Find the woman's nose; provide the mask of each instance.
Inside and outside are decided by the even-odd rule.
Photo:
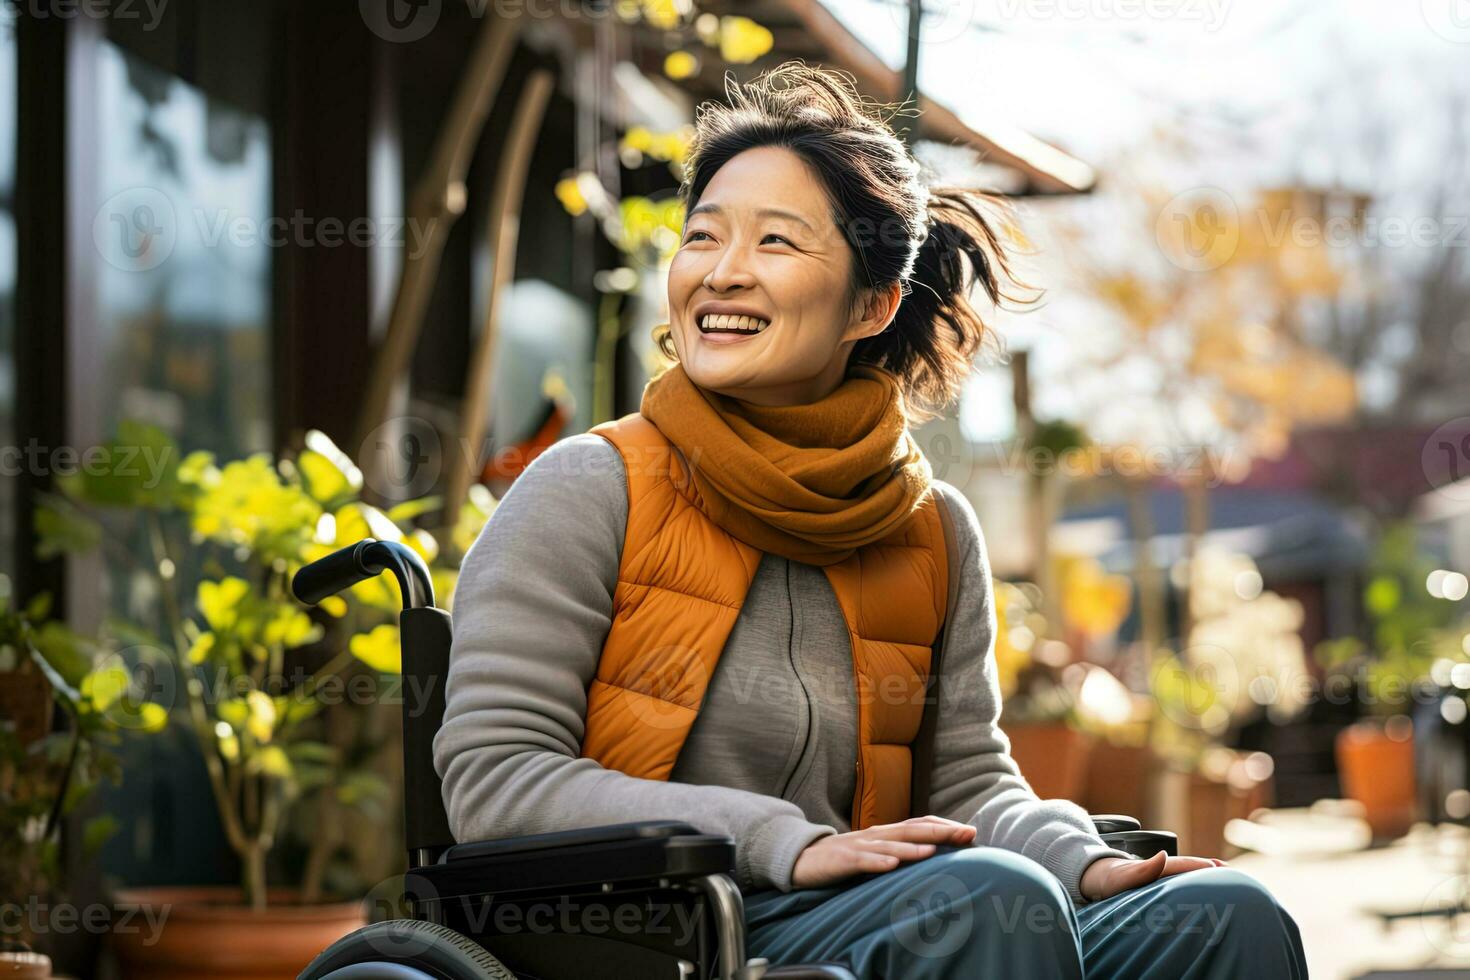
[[[713,267],[704,278],[704,285],[713,291],[722,293],[737,287],[747,287],[754,284],[754,279],[746,264],[745,250],[739,247],[729,247],[721,252]]]

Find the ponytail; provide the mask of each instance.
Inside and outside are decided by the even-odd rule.
[[[867,291],[901,284],[904,299],[886,330],[855,343],[849,361],[887,368],[901,379],[908,421],[918,424],[942,413],[960,396],[976,356],[992,333],[970,302],[969,293],[977,282],[992,303],[1015,299],[1002,289],[1002,277],[1016,283],[998,229],[1007,217],[1002,200],[985,192],[946,187],[926,190],[919,164],[882,116],[887,106],[865,100],[847,72],[789,60],[743,85],[727,76],[727,104],[711,102],[700,105],[680,192],[687,209],[693,209],[719,167],[745,150],[768,145],[784,147],[801,156],[827,189],[834,220],[854,252],[849,279],[849,305],[856,310]]]
[[[944,186],[929,190],[925,236],[919,240],[897,313],[887,329],[854,345],[853,362],[878,364],[894,372],[903,382],[910,422],[917,424],[939,415],[960,397],[977,355],[988,348],[998,348],[994,333],[971,302],[972,290],[978,285],[991,305],[1035,301],[1011,294],[1003,281],[1026,287],[1015,276],[998,230],[1009,217],[1003,201],[984,192]]]

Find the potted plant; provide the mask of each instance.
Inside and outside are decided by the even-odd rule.
[[[111,749],[126,731],[156,732],[167,720],[160,705],[132,700],[128,675],[107,651],[95,647],[48,617],[49,597],[42,593],[21,610],[0,605],[0,896],[9,908],[25,909],[31,901],[45,907],[61,897],[59,836],[63,820],[85,801],[101,779],[117,780],[119,769]],[[0,976],[49,978],[52,936],[35,932],[36,918],[22,913],[8,926],[0,952]],[[88,822],[81,835],[82,856],[89,856],[115,828],[110,818],[100,817]],[[66,723],[57,729],[54,714],[59,705]]]
[[[1360,803],[1376,839],[1393,839],[1408,831],[1418,815],[1411,709],[1436,687],[1430,676],[1436,660],[1464,661],[1459,630],[1449,629],[1457,617],[1457,603],[1431,595],[1425,587],[1435,563],[1419,551],[1412,525],[1402,524],[1389,527],[1379,539],[1370,564],[1362,599],[1371,624],[1372,645],[1350,636],[1320,643],[1313,652],[1330,680],[1355,691],[1360,705],[1366,705],[1369,716],[1341,730],[1336,737],[1335,753],[1343,795]]]
[[[386,788],[363,755],[333,736],[332,717],[363,710],[391,694],[400,668],[396,615],[401,603],[397,583],[385,577],[361,583],[347,595],[323,602],[316,619],[289,595],[290,578],[302,564],[365,537],[401,541],[429,562],[441,604],[452,592],[454,573],[441,556],[438,540],[412,522],[439,507],[432,498],[410,500],[384,511],[362,500],[362,473],[323,433],[311,431],[300,453],[276,461],[264,453],[220,465],[208,451],[181,456],[169,436],[155,428],[126,422],[106,458],[157,460],[156,467],[95,466],[61,483],[62,494],[46,501],[37,523],[49,531],[42,544],[55,550],[110,547],[156,597],[150,616],[110,621],[104,629],[127,634],[176,678],[171,717],[186,730],[203,759],[219,820],[242,870],[239,888],[123,889],[115,898],[123,906],[168,908],[162,936],[150,947],[134,936],[114,934],[114,945],[125,977],[223,976],[294,977],[318,951],[365,921],[358,901],[321,902],[327,854],[309,853],[295,886],[270,883],[268,859],[294,816],[309,813],[320,829],[325,809],[334,827],[350,821],[352,810],[381,815]],[[493,504],[481,490],[461,512],[461,525],[447,536],[456,548],[471,540]],[[334,834],[306,831],[328,853],[340,843]],[[127,545],[142,541],[142,559]]]

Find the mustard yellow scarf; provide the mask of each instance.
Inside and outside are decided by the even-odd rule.
[[[678,363],[645,386],[640,411],[686,457],[702,511],[718,526],[750,546],[808,564],[827,565],[845,560],[859,547],[881,539],[903,524],[930,489],[931,466],[907,427],[900,384],[894,373],[872,365],[852,365],[844,382],[822,400],[804,405],[763,406],[700,388]]]

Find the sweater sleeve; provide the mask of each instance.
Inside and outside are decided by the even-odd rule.
[[[579,754],[585,728],[586,698],[610,625],[628,508],[626,472],[620,452],[601,436],[585,433],[560,440],[531,463],[506,492],[465,557],[455,593],[453,634],[444,723],[434,741],[435,766],[443,780],[444,801],[453,833],[459,841],[495,839],[649,819],[677,819],[736,841],[738,887],[791,890],[791,871],[801,850],[836,829],[809,822],[796,803],[731,787],[650,780],[611,770]]]
[[[1009,739],[998,726],[1001,702],[994,648],[997,622],[989,560],[979,522],[969,501],[954,487],[935,481],[954,518],[961,576],[941,672],[931,788],[931,810],[937,815],[972,824],[977,828],[976,844],[1000,846],[1034,859],[1060,880],[1075,903],[1086,903],[1078,887],[1084,870],[1094,859],[1109,856],[1133,859],[1129,853],[1106,845],[1098,836],[1087,812],[1074,802],[1060,799],[1040,800],[1026,781],[1009,753]]]

